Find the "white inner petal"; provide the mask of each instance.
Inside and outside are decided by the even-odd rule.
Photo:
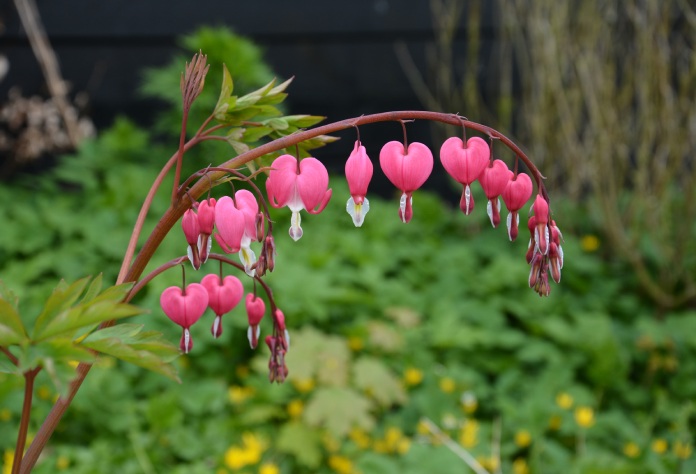
[[[294,241],[298,241],[302,237],[303,233],[301,226],[301,217],[299,211],[292,211],[291,222],[291,226],[289,230],[289,234]]]
[[[352,197],[347,200],[346,210],[351,217],[355,226],[357,227],[361,227],[364,221],[365,215],[370,211],[369,202],[367,198],[363,198],[363,204],[355,204],[355,203]]]
[[[219,336],[219,329],[221,322],[221,318],[220,316],[216,316],[213,325],[213,334],[215,338],[218,338]]]
[[[256,270],[252,267],[256,261],[256,256],[252,249],[248,246],[250,243],[250,239],[248,239],[247,246],[242,247],[239,252],[239,257],[241,262],[244,266],[245,271],[250,277],[254,277]]]

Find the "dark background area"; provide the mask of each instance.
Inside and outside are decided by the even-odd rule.
[[[86,92],[89,101],[85,112],[94,122],[98,130],[110,124],[117,115],[124,115],[146,127],[151,124],[161,104],[143,97],[139,90],[143,69],[165,65],[181,50],[177,39],[201,26],[225,26],[255,41],[264,50],[264,57],[274,72],[283,79],[295,76],[287,102],[289,112],[327,116],[328,121],[384,111],[424,108],[417,98],[397,57],[395,44],[402,41],[406,44],[419,70],[427,77],[427,54],[435,36],[429,0],[358,0],[351,2],[301,1],[230,2],[223,0],[184,1],[150,0],[145,1],[37,0],[41,19],[60,63],[62,75],[69,85],[71,94]],[[10,70],[0,85],[0,101],[5,99],[11,87],[19,86],[24,96],[37,94],[48,97],[45,82],[12,2],[4,1],[0,10],[3,31],[0,35],[0,50],[9,60]],[[492,2],[484,2],[480,35],[482,58],[466,59],[466,10],[456,34],[455,48],[457,60],[455,68],[474,67],[484,90],[493,62],[489,58],[495,49],[496,32]],[[381,124],[361,129],[361,137],[374,161],[381,144],[402,137],[398,124]],[[438,145],[433,145],[428,123],[409,124],[409,141],[422,141],[432,146],[436,160]],[[344,161],[332,159],[344,156],[349,144],[325,148],[317,153],[337,171]],[[450,189],[443,173],[435,173],[425,186],[431,189]],[[386,191],[391,188],[381,176],[376,176],[375,188]],[[476,111],[444,110],[463,114],[474,121],[479,117]],[[353,143],[353,131],[338,134]]]

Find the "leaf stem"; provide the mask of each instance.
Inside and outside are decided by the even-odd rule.
[[[4,347],[0,347],[0,351],[7,355],[7,356],[10,360],[15,366],[18,365],[18,360],[16,356],[10,352],[8,348]]]

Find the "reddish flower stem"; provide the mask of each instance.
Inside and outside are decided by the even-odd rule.
[[[525,164],[535,180],[540,194],[549,201],[543,182],[544,178],[536,167],[526,155],[515,143],[498,131],[487,126],[463,119],[458,115],[427,111],[395,111],[368,115],[336,122],[296,133],[277,139],[253,149],[221,164],[221,168],[236,169],[250,161],[272,152],[287,148],[309,139],[358,126],[381,122],[409,120],[420,120],[435,121],[469,128],[498,139],[518,156]],[[171,229],[191,205],[190,200],[180,199],[172,203],[153,230],[128,270],[120,275],[116,282],[137,281],[162,241]],[[37,433],[22,462],[20,474],[28,474],[35,464],[40,454],[92,365],[82,363],[78,366],[76,377],[70,385],[67,398],[58,400]],[[210,179],[202,179],[195,183],[189,191],[189,195],[196,199],[209,190],[209,186],[227,173],[220,171],[211,171],[209,175]],[[184,145],[170,161],[175,160],[179,154],[204,139],[223,138],[212,135],[204,136],[199,135]],[[171,168],[169,161],[158,178]],[[102,327],[109,327],[115,323],[108,320]],[[175,180],[174,194],[176,193],[178,180]],[[129,262],[131,258],[125,258],[124,267]]]
[[[18,361],[17,357],[12,354],[6,347],[0,347],[0,351],[7,355],[9,359],[14,365],[18,365]]]
[[[25,387],[24,398],[20,423],[11,474],[19,474],[25,446],[26,442],[30,418],[33,395],[34,381],[36,376],[41,369],[37,368],[28,371],[24,373],[25,383]]]

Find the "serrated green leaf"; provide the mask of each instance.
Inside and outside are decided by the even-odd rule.
[[[264,121],[264,124],[270,127],[275,130],[284,130],[288,129],[288,122],[286,121],[282,118],[271,118],[271,119]]]
[[[247,143],[253,143],[266,136],[274,130],[270,127],[264,126],[253,126],[245,129],[242,138],[243,141]]]
[[[375,399],[381,405],[387,407],[394,404],[403,403],[406,399],[405,393],[399,380],[391,373],[387,367],[381,360],[371,357],[363,356],[354,363],[353,370],[354,383],[356,387],[365,391]]]
[[[323,387],[316,390],[305,408],[304,417],[308,424],[317,427],[321,426],[335,436],[340,438],[348,434],[352,427],[358,427],[368,431],[373,428],[374,418],[370,413],[372,406],[371,401],[357,392],[349,388],[337,387]]]
[[[298,128],[305,128],[310,127],[324,120],[327,118],[323,116],[303,115],[292,115],[288,116],[284,116],[283,118],[289,125],[294,126]]]
[[[0,346],[7,346],[15,344],[19,344],[27,340],[27,334],[19,314],[9,301],[0,298]]]
[[[44,340],[55,336],[73,332],[81,328],[101,323],[105,321],[116,320],[141,314],[144,311],[136,306],[123,303],[115,303],[112,301],[94,301],[85,305],[80,305],[59,314],[47,325],[43,331],[35,335],[35,340]]]
[[[8,302],[16,310],[18,310],[18,303],[19,299],[17,295],[8,288],[7,288],[2,280],[0,280],[0,300],[4,300]]]
[[[96,297],[99,293],[101,289],[102,283],[102,274],[98,274],[90,284],[83,297],[80,303],[84,303],[90,301]]]
[[[37,318],[33,331],[34,337],[38,339],[38,336],[57,315],[71,307],[77,300],[82,293],[89,282],[90,277],[86,277],[81,279],[70,285],[63,280],[58,284],[51,295],[46,302],[42,311]]]
[[[250,150],[250,146],[244,143],[238,141],[232,140],[228,140],[228,142],[233,148],[237,154],[242,154]]]
[[[317,431],[312,429],[300,422],[295,421],[284,424],[278,435],[276,447],[279,451],[295,456],[298,463],[312,470],[316,470],[320,463],[322,458],[321,439]]]
[[[223,64],[223,78],[220,95],[217,103],[214,109],[216,116],[220,111],[222,105],[226,108],[222,113],[230,108],[228,101],[232,94],[234,87],[233,79],[227,68],[225,64]]]
[[[140,332],[142,326],[128,325],[126,329],[122,329],[118,325],[97,331],[86,338],[81,342],[83,346],[114,357],[164,375],[173,380],[180,381],[177,375],[176,370],[170,363],[179,353],[178,348],[165,340],[160,333],[152,331]]]

